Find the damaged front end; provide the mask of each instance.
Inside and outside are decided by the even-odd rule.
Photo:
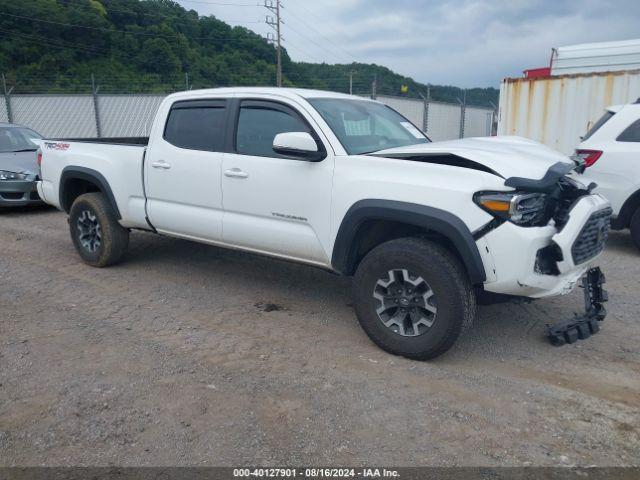
[[[600,195],[592,195],[592,191],[596,188],[596,184],[583,185],[569,175],[576,167],[565,163],[553,165],[542,180],[534,181],[527,179],[509,178],[504,185],[527,191],[534,191],[546,197],[544,212],[536,217],[539,226],[551,224],[557,231],[552,237],[550,243],[537,251],[534,271],[539,274],[557,276],[570,271],[581,265],[585,264],[603,252],[611,226],[612,209]]]
[[[513,191],[478,192],[474,196],[474,201],[478,206],[492,215],[494,219],[473,233],[477,242],[485,237],[493,243],[500,243],[500,235],[492,233],[501,229],[504,236],[521,237],[521,242],[539,245],[534,254],[533,269],[522,272],[518,279],[521,286],[531,285],[530,280],[537,284],[544,280],[531,275],[558,277],[573,273],[602,252],[609,233],[612,211],[607,201],[599,195],[592,194],[595,184],[584,185],[569,175],[578,166],[568,163],[557,163],[548,170],[541,180],[513,177],[505,180],[504,185],[513,188]]]
[[[477,231],[475,236],[479,246],[484,242],[495,262],[496,281],[484,283],[485,290],[532,298],[542,298],[571,292],[581,279],[585,290],[587,308],[585,314],[568,321],[561,322],[546,329],[553,344],[571,343],[598,331],[598,321],[604,319],[605,311],[601,304],[607,299],[602,286],[604,278],[599,269],[594,269],[593,261],[603,252],[610,228],[612,211],[607,200],[592,192],[596,184],[584,185],[571,172],[577,168],[575,164],[557,163],[550,168],[541,180],[512,177],[507,179],[504,185],[514,190],[507,192],[481,192],[474,197],[475,202],[486,211],[494,215],[494,220]],[[503,255],[506,248],[518,249],[511,255]]]

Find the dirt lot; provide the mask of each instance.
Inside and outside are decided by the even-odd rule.
[[[542,335],[544,324],[568,317],[581,308],[581,294],[523,305],[481,306],[476,323],[450,352],[435,361],[420,363],[388,355],[374,346],[359,327],[350,304],[350,281],[319,270],[144,233],[132,233],[130,252],[122,265],[100,270],[83,265],[71,247],[65,215],[47,208],[0,214],[0,465],[143,465],[334,464],[439,465],[640,465],[640,258],[627,233],[614,233],[603,262],[611,298],[610,313],[598,336],[560,349],[547,344]]]

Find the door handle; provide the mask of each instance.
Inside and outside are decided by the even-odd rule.
[[[153,168],[160,169],[170,169],[171,167],[171,165],[165,161],[164,160],[161,160],[153,162],[152,161],[151,165]]]
[[[237,178],[248,178],[249,174],[245,172],[238,168],[233,168],[224,171],[224,175],[228,177]]]

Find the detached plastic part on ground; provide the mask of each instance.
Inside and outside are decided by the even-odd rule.
[[[608,300],[608,295],[602,286],[606,281],[605,277],[600,268],[598,267],[589,270],[583,278],[581,287],[584,289],[585,313],[570,320],[560,322],[551,326],[547,325],[546,333],[551,343],[556,346],[560,346],[566,344],[571,344],[577,341],[586,339],[600,331],[599,323],[605,319],[606,315],[606,310],[602,304]]]

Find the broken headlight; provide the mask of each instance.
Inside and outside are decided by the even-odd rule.
[[[480,192],[473,197],[476,204],[489,213],[498,218],[504,219],[521,226],[543,226],[548,221],[547,210],[547,195],[542,193],[499,192]]]

